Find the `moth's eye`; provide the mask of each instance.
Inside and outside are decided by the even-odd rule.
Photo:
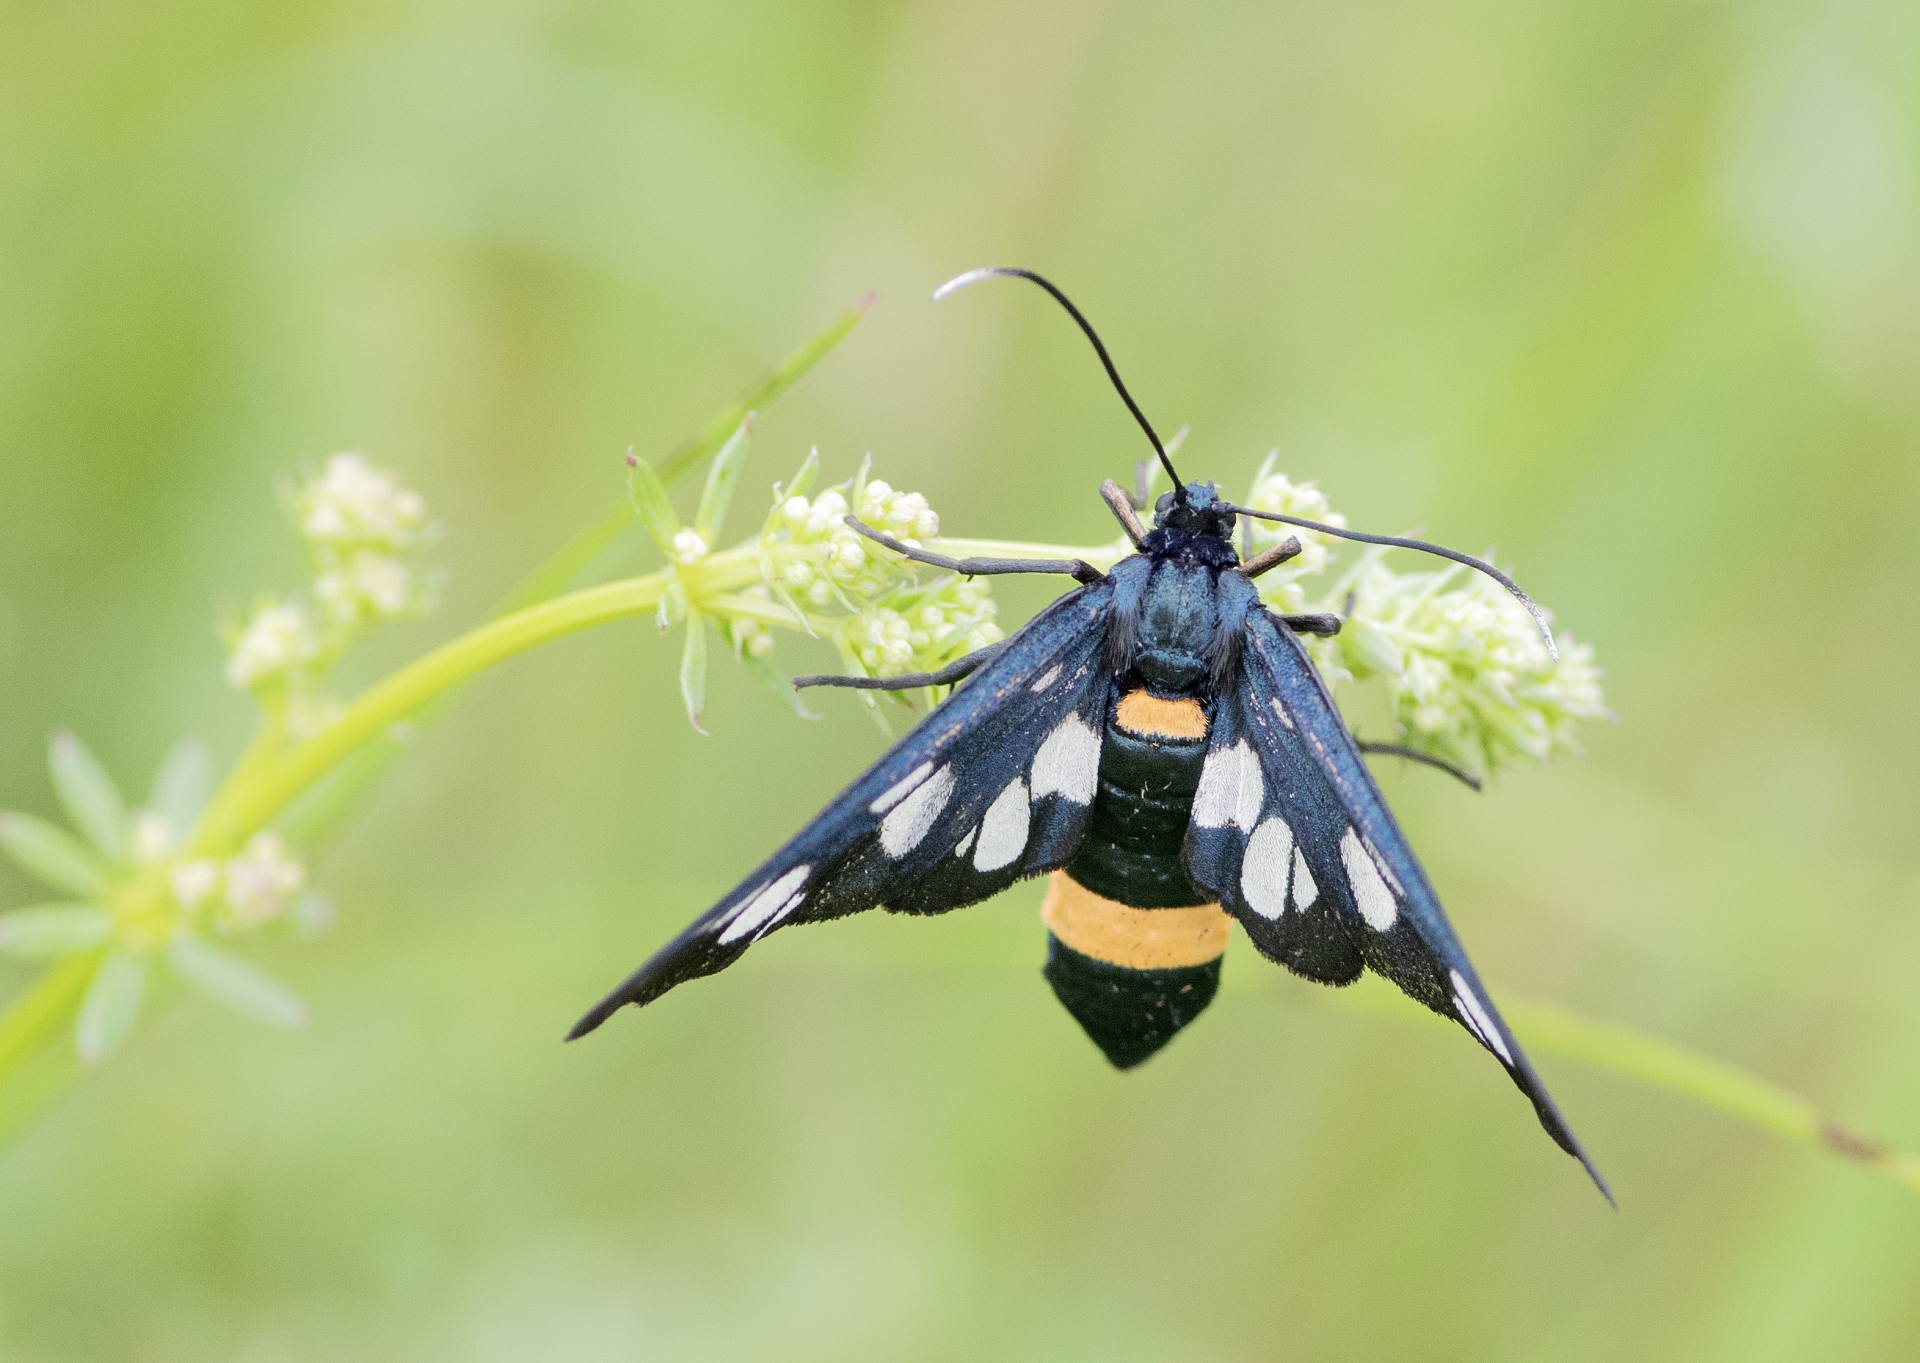
[[[1163,515],[1170,509],[1174,501],[1174,495],[1171,491],[1162,494],[1157,501],[1155,507],[1156,514]]]

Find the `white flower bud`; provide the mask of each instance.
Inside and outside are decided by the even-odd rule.
[[[232,685],[244,688],[256,686],[269,681],[284,680],[287,674],[297,671],[316,656],[319,642],[303,610],[293,605],[269,605],[258,609],[235,643],[226,664],[226,676]]]
[[[210,858],[177,864],[169,871],[169,884],[174,900],[183,910],[193,911],[219,886],[221,875],[220,864]]]
[[[279,914],[287,898],[298,893],[306,884],[306,873],[300,863],[287,855],[281,838],[271,830],[254,834],[240,856],[230,859],[225,866],[225,900],[237,925],[249,926],[269,920]]]
[[[690,528],[683,528],[674,535],[669,555],[676,561],[685,565],[695,564],[708,555],[710,548],[702,536],[696,531]]]
[[[345,453],[328,458],[321,475],[309,482],[298,495],[301,534],[317,546],[341,546],[348,543],[366,543],[392,549],[405,548],[415,541],[427,513],[419,494],[401,485],[393,473],[374,469],[360,453]]]

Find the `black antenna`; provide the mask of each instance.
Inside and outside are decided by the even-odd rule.
[[[1220,509],[1260,519],[1282,522],[1342,538],[1368,543],[1413,549],[1432,554],[1469,566],[1493,578],[1515,597],[1535,619],[1550,656],[1556,663],[1559,659],[1557,647],[1543,611],[1512,579],[1491,564],[1481,559],[1418,539],[1372,535],[1278,513],[1265,512],[1228,504]]]
[[[1186,498],[1185,487],[1174,468],[1160,438],[1128,391],[1106,349],[1091,324],[1059,288],[1037,273],[1017,267],[985,267],[963,273],[940,286],[931,296],[936,302],[961,288],[993,276],[1007,276],[1025,279],[1044,289],[1072,316],[1091,342],[1117,391],[1146,434],[1172,481],[1176,500],[1184,505]]]

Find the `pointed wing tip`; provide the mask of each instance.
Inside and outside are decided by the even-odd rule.
[[[1598,1190],[1605,1199],[1612,1210],[1617,1213],[1619,1209],[1619,1205],[1608,1184],[1589,1160],[1582,1156],[1582,1163]]]
[[[1550,1100],[1546,1098],[1544,1087],[1539,1087],[1538,1096],[1531,1092],[1527,1095],[1533,1099],[1537,1115],[1548,1135],[1569,1155],[1580,1163],[1597,1189],[1614,1211],[1619,1211],[1618,1204],[1607,1182]]]
[[[598,1029],[620,1005],[616,1004],[610,1007],[603,1003],[589,1012],[576,1022],[564,1039],[565,1042],[573,1042]]]
[[[1585,1151],[1575,1141],[1571,1145],[1561,1142],[1568,1153],[1580,1163],[1599,1192],[1613,1211],[1619,1212],[1619,1205],[1607,1182]]]

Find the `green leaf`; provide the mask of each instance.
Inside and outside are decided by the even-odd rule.
[[[750,410],[762,412],[828,353],[852,330],[875,301],[875,294],[868,293],[819,334],[786,357],[764,375],[735,403],[722,410],[694,437],[683,443],[661,461],[659,473],[663,482],[670,485],[724,442]]]
[[[755,413],[749,412],[731,437],[714,458],[696,515],[694,528],[709,547],[718,547],[719,535],[732,499],[737,488],[750,445],[749,436]]]
[[[731,626],[723,626],[737,659],[754,681],[794,710],[797,715],[804,719],[817,721],[822,717],[808,710],[801,692],[793,686],[791,681],[766,659],[754,656],[733,633]]]
[[[704,735],[708,732],[700,725],[700,714],[704,707],[707,670],[707,643],[705,619],[699,611],[689,605],[686,615],[687,635],[680,673],[680,688],[689,719],[696,731]]]
[[[245,959],[196,937],[180,936],[168,948],[168,961],[177,974],[201,993],[259,1021],[290,1029],[305,1027],[309,1013],[303,1000],[286,985]]]
[[[1386,635],[1363,619],[1356,617],[1345,622],[1338,637],[1344,651],[1365,668],[1397,677],[1404,669],[1404,662],[1398,649]]]
[[[156,775],[149,805],[167,820],[174,847],[185,846],[212,793],[214,778],[212,758],[205,744],[196,739],[187,738],[179,741],[168,754]]]
[[[54,888],[89,897],[97,895],[104,886],[104,875],[97,861],[86,848],[63,829],[37,817],[21,813],[0,813],[0,845],[22,869]]]
[[[874,302],[870,293],[829,326],[755,381],[737,400],[723,408],[698,432],[668,454],[661,462],[657,473],[662,484],[670,487],[684,474],[721,447],[750,411],[762,412],[844,339]],[[495,615],[508,615],[559,594],[634,525],[632,506],[624,500],[598,524],[581,532],[547,560],[501,604]],[[805,490],[797,487],[789,495]]]
[[[72,823],[82,831],[111,863],[123,862],[127,854],[124,807],[119,791],[100,763],[76,736],[63,730],[54,734],[50,744],[49,767],[55,790]]]
[[[149,966],[146,957],[117,952],[106,955],[95,972],[80,1008],[76,1028],[76,1044],[80,1060],[87,1065],[97,1063],[116,1051],[125,1039],[137,1017],[144,993]]]
[[[97,905],[54,903],[21,909],[0,915],[0,954],[19,959],[45,959],[96,947],[106,940],[110,924],[109,916]]]
[[[804,496],[811,488],[816,480],[820,466],[820,462],[817,447],[813,447],[800,468],[790,482],[784,486],[776,485],[776,492],[781,500],[796,496]]]
[[[664,552],[672,553],[674,537],[682,527],[670,503],[665,488],[650,465],[629,454],[629,481],[634,508],[646,530]]]

